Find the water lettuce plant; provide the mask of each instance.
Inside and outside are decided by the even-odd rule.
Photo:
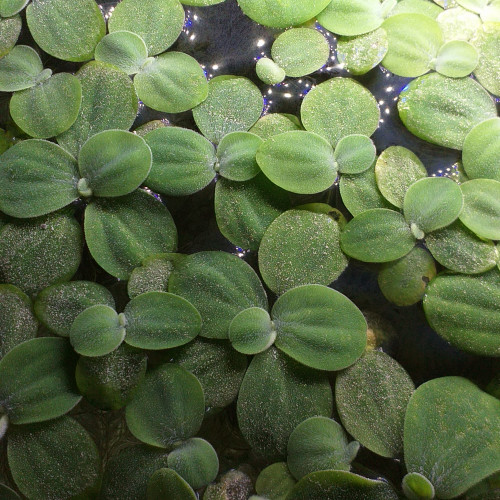
[[[500,495],[500,147],[500,2],[496,0],[76,0],[0,0],[0,497],[9,500],[350,500],[435,499],[494,500]]]

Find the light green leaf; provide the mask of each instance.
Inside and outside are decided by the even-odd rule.
[[[22,21],[20,15],[15,15],[14,17],[0,18],[0,58],[8,54],[15,45],[21,32],[22,26]],[[3,6],[0,3],[0,13]]]
[[[274,500],[286,500],[286,496],[296,483],[295,479],[291,474],[286,463],[284,462],[277,462],[263,469],[257,478],[255,485],[256,492],[261,496],[265,498],[271,498]]]
[[[259,136],[264,140],[266,140],[270,137],[284,132],[296,130],[303,130],[299,120],[295,115],[280,113],[270,113],[263,116],[251,127],[249,131]]]
[[[345,174],[354,174],[363,172],[371,167],[375,160],[376,156],[376,147],[370,138],[363,135],[355,134],[343,137],[337,144],[334,154],[334,159],[337,164],[339,172]]]
[[[405,475],[402,482],[402,490],[406,497],[411,500],[431,500],[435,498],[435,489],[431,482],[424,476],[416,472],[412,472]]]
[[[466,41],[455,40],[448,42],[441,46],[438,53],[435,65],[436,71],[446,76],[455,78],[464,77],[470,74],[477,66],[479,59],[479,54],[475,47]]]
[[[499,0],[488,0],[491,2],[487,6],[482,9],[480,13],[481,20],[485,23],[496,23],[500,22],[500,4]]]
[[[456,0],[457,3],[463,7],[473,12],[480,13],[487,5],[490,1],[491,0]]]
[[[459,40],[469,41],[481,26],[481,21],[478,15],[463,8],[457,5],[457,6],[443,10],[436,19],[443,33],[444,41]]]
[[[226,0],[182,0],[181,4],[185,5],[196,6],[208,6],[218,4],[223,2]]]
[[[261,81],[265,83],[270,85],[274,85],[280,83],[285,79],[286,75],[284,69],[277,65],[273,60],[266,57],[262,57],[257,61],[255,69],[258,77]]]
[[[437,19],[440,14],[444,12],[443,9],[431,1],[427,0],[400,0],[397,4],[390,12],[390,16],[399,14],[404,13],[412,13],[423,14],[433,19]]]
[[[26,10],[26,18],[30,32],[37,44],[47,53],[60,59],[77,62],[85,61],[93,58],[95,47],[106,32],[106,27],[104,19],[98,5],[92,0],[73,0],[69,10],[67,0],[33,0]]]
[[[0,16],[6,18],[13,16],[22,10],[27,4],[30,0],[0,0]]]
[[[244,354],[252,355],[266,350],[273,344],[276,337],[276,331],[269,315],[267,311],[261,308],[253,307],[244,310],[237,314],[230,324],[229,329],[229,339],[233,347],[238,351]]]
[[[17,91],[29,88],[49,78],[51,74],[50,70],[44,71],[41,60],[37,52],[33,48],[23,45],[17,45],[6,55],[0,59],[0,91],[7,92]]]
[[[157,470],[149,479],[147,487],[147,500],[163,500],[166,498],[174,498],[177,500],[197,500],[197,495],[185,480],[173,470],[168,468],[163,468]]]
[[[470,41],[477,49],[480,55],[478,65],[475,70],[474,74],[480,83],[491,93],[498,96],[500,95],[500,59],[498,55],[500,44],[500,30],[497,23],[486,23],[479,27]]]
[[[258,148],[264,141],[258,136],[249,132],[233,132],[224,136],[217,147],[218,171],[221,176],[234,181],[246,181],[251,179],[260,173],[260,168],[255,158]]]

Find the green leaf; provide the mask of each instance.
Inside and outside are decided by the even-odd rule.
[[[48,498],[69,498],[82,492],[96,483],[99,474],[100,460],[97,447],[89,434],[78,422],[67,416],[54,421],[35,425],[13,427],[9,435],[7,450],[9,466],[16,484],[23,494],[34,500],[44,500]]]
[[[192,109],[207,98],[209,86],[203,69],[194,58],[184,53],[172,51],[151,59],[146,62],[134,78],[135,88],[140,99],[145,104],[153,109],[169,113],[178,113]]]
[[[496,439],[500,432],[500,401],[482,391],[470,381],[460,377],[443,377],[422,384],[415,392],[410,400],[405,418],[404,433],[405,462],[408,472],[418,472],[427,478],[434,486],[437,498],[452,498],[460,495],[468,489],[500,468],[500,441]]]
[[[236,397],[247,368],[247,357],[233,349],[229,341],[217,340],[210,340],[199,337],[191,342],[170,352],[170,361],[179,364],[195,375],[201,383],[205,397],[205,404],[208,410],[227,407]]]
[[[216,77],[210,80],[208,88],[208,96],[205,101],[193,109],[193,116],[197,126],[206,138],[216,144],[228,133],[238,131],[247,131],[261,116],[264,104],[262,96],[258,87],[246,78],[225,75]]]
[[[185,5],[194,6],[208,6],[218,4],[223,2],[226,0],[182,0],[181,4]]]
[[[147,500],[162,500],[166,498],[174,498],[177,500],[195,500],[198,498],[194,491],[184,479],[172,469],[163,468],[156,471],[149,480],[147,488]]]
[[[270,85],[274,85],[280,83],[285,79],[286,75],[284,69],[277,65],[273,60],[266,57],[262,57],[257,61],[255,69],[258,77],[262,82]]]
[[[459,185],[449,178],[443,177],[426,177],[414,182],[408,189],[404,197],[403,208],[406,221],[411,225],[413,231],[415,231],[414,226],[418,226],[416,229],[427,233],[448,226],[457,219],[461,212],[463,207],[463,196]]]
[[[460,219],[462,223],[480,237],[495,240],[500,240],[500,182],[495,180],[485,179],[475,179],[461,184],[461,188],[464,198],[464,208],[460,216]]]
[[[38,329],[38,322],[33,312],[33,305],[29,297],[16,287],[8,284],[0,284],[0,310],[2,310],[2,315],[0,318],[0,359],[8,352],[17,345],[23,342],[36,337]]]
[[[364,262],[389,262],[405,256],[415,246],[415,239],[410,228],[402,215],[398,212],[386,209],[370,209],[359,214],[347,224],[341,235],[340,242],[342,250],[348,255]]]
[[[221,176],[234,181],[246,181],[251,179],[261,172],[255,157],[259,147],[264,141],[258,136],[249,132],[233,132],[224,136],[217,147],[218,171]]]
[[[126,332],[124,322],[121,316],[118,315],[114,309],[105,305],[99,304],[90,307],[81,312],[75,319],[70,330],[70,340],[72,345],[76,352],[84,356],[94,357],[99,356],[103,356],[113,351],[121,344],[125,337]]]
[[[376,147],[370,138],[366,136],[358,134],[354,134],[342,138],[337,144],[334,154],[334,159],[338,166],[339,173],[355,174],[363,172],[371,167],[375,160],[376,156]]]
[[[291,433],[298,424],[307,418],[318,415],[330,417],[332,409],[332,394],[326,373],[319,372],[299,364],[272,346],[264,352],[254,356],[241,385],[237,406],[237,412],[239,427],[243,435],[256,453],[268,459],[285,456],[287,443]]]
[[[302,130],[302,127],[298,118],[294,115],[279,113],[270,113],[263,116],[251,127],[249,131],[259,136],[264,140],[266,140],[270,137],[284,132],[296,130]]]
[[[388,51],[381,64],[397,75],[407,77],[416,77],[424,74],[434,67],[438,52],[443,43],[443,37],[438,22],[424,14],[404,14],[393,15],[386,19],[382,25],[387,34],[388,40]]]
[[[81,356],[78,361],[75,374],[78,388],[81,394],[94,406],[103,410],[117,410],[125,406],[135,392],[138,385],[142,380],[146,372],[147,362],[146,353],[134,349],[122,343],[118,348],[105,356],[95,357],[89,357]]]
[[[318,22],[328,30],[336,34],[350,36],[359,35],[373,31],[381,25],[383,20],[383,15],[380,0],[332,0],[325,9],[317,17]]]
[[[281,134],[275,135],[266,140],[257,150],[256,159],[258,164],[266,176],[274,183],[282,188],[295,193],[304,194],[311,194],[320,192],[330,187],[335,181],[337,173],[334,157],[334,151],[326,139],[314,133],[303,131],[290,131]]]
[[[378,188],[384,197],[393,205],[402,209],[405,194],[409,187],[418,180],[427,176],[427,172],[425,167],[418,157],[410,150],[401,146],[391,146],[383,151],[377,160],[375,167],[375,176]]]
[[[17,45],[4,56],[0,60],[0,91],[7,92],[18,91],[32,87],[41,81],[43,81],[50,77],[51,71],[44,72],[42,63],[38,54],[33,48],[23,45]]]
[[[338,374],[335,387],[335,395],[337,407],[342,423],[348,432],[364,446],[381,456],[392,458],[399,456],[403,450],[403,431],[406,408],[409,400],[414,390],[414,385],[410,377],[402,366],[384,352],[371,350],[365,353],[355,364]]]
[[[33,0],[26,10],[26,18],[30,32],[37,44],[47,53],[60,59],[77,62],[85,61],[93,58],[95,47],[106,32],[106,27],[104,19],[98,5],[92,0],[73,0],[70,10],[66,0]]]
[[[105,469],[102,481],[101,496],[103,500],[136,500],[140,498],[146,498],[148,482],[152,475],[158,470],[167,467],[167,454],[165,450],[143,445],[133,445],[122,450],[117,454],[110,458]]]
[[[455,79],[446,77],[437,73],[432,73],[413,80],[400,94],[398,105],[399,116],[408,130],[422,139],[438,145],[460,150],[467,134],[474,126],[483,121],[496,116],[496,108],[494,102],[485,90],[476,82],[470,78]]]
[[[426,236],[426,244],[435,259],[443,266],[453,271],[469,274],[475,274],[484,272],[495,267],[498,257],[498,252],[492,241],[481,239],[466,227],[458,220],[451,225],[443,229],[433,232]]]
[[[301,285],[312,283],[327,285],[336,279],[348,265],[347,257],[342,253],[340,246],[340,229],[336,212],[332,209],[332,214],[318,213],[307,210],[301,210],[293,209],[286,212],[274,220],[264,234],[259,250],[259,269],[263,279],[267,286],[276,293],[280,294],[289,289]]]
[[[378,284],[384,296],[391,302],[399,306],[407,306],[415,304],[423,298],[428,283],[436,274],[436,264],[431,254],[426,250],[420,247],[414,247],[407,255],[398,260],[384,264],[378,275]]]
[[[346,471],[326,470],[310,473],[299,481],[287,497],[286,500],[302,500],[306,498],[320,498],[323,500],[364,500],[368,498],[371,500],[395,500],[399,498],[388,482],[379,480],[372,480]]]
[[[98,199],[91,202],[85,210],[85,235],[87,244],[93,257],[101,267],[111,274],[121,279],[128,279],[133,269],[141,264],[144,259],[154,254],[175,251],[177,243],[177,231],[173,220],[167,208],[152,196],[141,190],[137,190],[128,195],[113,199]]]
[[[366,346],[366,335],[367,327],[365,319],[357,307],[346,297],[339,292],[325,286],[312,284],[300,286],[288,291],[279,297],[272,309],[272,317],[276,332],[275,346],[301,363],[316,369],[334,371],[342,369],[354,363],[362,354]]]
[[[436,71],[446,76],[455,78],[468,76],[476,67],[479,59],[479,54],[475,47],[466,41],[455,40],[445,43],[439,50],[435,66]]]
[[[328,42],[321,32],[314,29],[306,28],[294,28],[284,32],[277,37],[272,46],[271,52],[274,62],[285,71],[286,75],[292,77],[301,77],[312,73],[323,67],[328,61],[330,54],[330,47]]]
[[[168,457],[168,467],[176,472],[194,489],[199,489],[209,484],[216,478],[219,468],[219,461],[216,452],[210,443],[203,439],[199,438],[191,438],[184,441],[171,452]]]
[[[490,92],[496,95],[500,95],[500,62],[498,56],[498,52],[500,44],[500,31],[497,23],[486,23],[478,28],[471,40],[471,42],[477,49],[480,55],[478,65],[475,70],[474,74],[480,83]]]
[[[273,344],[276,337],[276,332],[268,312],[261,308],[253,307],[244,310],[237,314],[230,324],[229,329],[229,339],[233,347],[238,351],[244,354],[252,355],[266,350]]]
[[[299,25],[313,18],[323,10],[328,4],[330,0],[305,0],[301,2],[297,2],[294,0],[238,0],[238,3],[243,12],[254,21],[265,26],[276,28],[286,28],[293,25]]]
[[[472,179],[481,178],[488,178],[500,181],[500,172],[498,168],[498,160],[500,157],[500,118],[496,117],[484,121],[472,128],[465,138],[463,145],[463,152],[462,157],[463,165],[468,177]]]
[[[310,473],[321,470],[350,470],[350,464],[359,449],[359,443],[355,442],[349,443],[346,433],[337,422],[329,418],[317,416],[309,418],[300,423],[292,432],[288,441],[287,452],[287,461],[288,467],[293,476],[298,480]]]
[[[119,129],[128,130],[132,125],[135,119],[138,107],[138,102],[133,83],[127,75],[110,65],[94,61],[83,66],[76,75],[80,81],[82,89],[82,101],[78,117],[73,125],[65,132],[57,137],[57,142],[77,158],[81,147],[90,137],[100,132],[111,129]],[[106,103],[105,107],[101,103]]]
[[[124,312],[127,322],[127,335],[125,341],[130,345],[143,349],[151,349],[155,350],[175,347],[185,344],[195,338],[201,330],[201,316],[193,305],[188,301],[174,294],[158,291],[152,291],[137,296],[126,305]]]
[[[2,18],[0,20],[0,58],[4,57],[7,54],[13,49],[18,39],[21,32],[22,26],[22,21],[20,15],[15,15],[14,17]],[[2,8],[0,4],[0,13]]]
[[[497,0],[489,0],[489,4],[482,9],[480,13],[481,20],[485,23],[496,23],[500,22],[500,2]]]
[[[353,134],[372,135],[378,127],[380,115],[379,107],[373,95],[364,87],[352,79],[339,77],[330,79],[318,85],[309,92],[304,99],[301,108],[301,116],[303,124],[306,130],[317,133],[327,139],[335,147],[337,143],[342,137]]]
[[[255,485],[255,489],[257,493],[265,498],[271,498],[274,500],[286,500],[286,496],[296,483],[295,479],[291,474],[286,463],[284,462],[277,462],[263,469],[257,478]]]
[[[34,295],[50,285],[67,281],[74,275],[80,265],[83,243],[83,233],[79,224],[73,217],[62,214],[52,214],[27,221],[18,221],[7,224],[0,233],[0,276],[2,281],[13,284],[29,295]]]
[[[145,183],[152,189],[171,196],[183,196],[195,193],[208,185],[215,176],[214,166],[216,161],[215,148],[209,141],[195,131],[178,127],[164,127],[151,131],[144,136],[146,143],[150,146],[153,156],[152,168]]]
[[[94,135],[85,142],[81,148],[78,160],[80,174],[93,195],[99,197],[116,197],[125,195],[130,193],[140,186],[147,176],[150,170],[152,161],[152,153],[144,139],[130,132],[119,130],[108,130]]]
[[[222,252],[207,251],[189,255],[176,266],[170,277],[169,284],[169,292],[179,295],[191,302],[201,315],[202,319],[202,329],[200,335],[204,337],[221,339],[228,338],[230,321],[241,311],[250,307],[260,307],[267,310],[267,298],[263,287],[255,271],[245,262],[234,255]]]
[[[16,125],[29,135],[36,138],[49,138],[60,134],[70,128],[78,116],[82,98],[80,81],[74,76],[67,73],[59,73],[33,87],[14,93],[10,102],[10,113]]]
[[[361,75],[366,73],[379,64],[386,55],[388,48],[388,43],[387,34],[384,29],[379,28],[368,33],[353,37],[339,37],[337,43],[337,59],[352,75]]]
[[[413,500],[432,500],[435,496],[435,491],[434,487],[430,481],[422,475],[416,472],[412,472],[405,475],[402,482],[402,486],[403,492],[408,499]]]
[[[37,319],[47,328],[52,332],[58,335],[65,337],[69,336],[71,326],[75,318],[84,310],[94,305],[101,304],[114,308],[115,305],[113,297],[109,291],[103,286],[97,283],[86,281],[72,281],[47,287],[37,295],[34,305],[34,309]]]
[[[30,0],[0,0],[0,16],[6,18],[13,16],[22,10],[27,4]]]
[[[219,229],[224,236],[235,245],[245,249],[258,250],[262,238],[269,225],[282,213],[290,207],[289,194],[271,182],[264,174],[260,173],[249,181],[243,182],[232,181],[221,178],[216,182],[214,203],[217,223]]]
[[[456,6],[443,10],[436,19],[437,19],[443,34],[444,41],[459,40],[469,41],[473,36],[481,27],[481,20],[478,15],[463,8],[456,4]]]
[[[0,361],[0,405],[2,409],[2,413],[6,413],[11,424],[27,424],[56,418],[70,411],[81,400],[81,395],[77,392],[74,376],[76,357],[67,340],[60,338],[44,337],[29,340],[18,345],[8,352]]]
[[[174,445],[177,441],[188,439],[197,433],[202,423],[205,408],[203,390],[197,378],[181,366],[173,364],[163,364],[148,372],[138,388],[135,396],[126,407],[125,415],[128,428],[136,438],[148,444],[159,447],[168,447]]]
[[[124,31],[131,31],[140,36],[146,43],[149,56],[153,56],[167,50],[176,40],[182,31],[185,15],[184,10],[178,0],[151,0],[146,3],[140,0],[123,0],[116,6],[108,23],[109,32]]]
[[[494,269],[486,274],[478,276],[449,275],[443,274],[432,280],[428,287],[423,303],[425,314],[432,328],[449,342],[463,350],[486,356],[500,356],[500,312],[498,308],[498,302],[500,298],[500,275],[498,269]]]
[[[431,1],[427,0],[400,0],[397,4],[390,12],[390,16],[403,13],[412,13],[423,14],[433,19],[437,19],[439,15],[445,11],[437,5]]]
[[[148,49],[143,39],[138,35],[129,31],[115,31],[102,38],[95,50],[95,60],[114,65],[123,71],[130,75],[137,73],[145,63],[148,56]]]
[[[480,13],[481,13],[482,9],[484,9],[490,1],[491,0],[456,0],[457,3],[463,7],[473,12]]]

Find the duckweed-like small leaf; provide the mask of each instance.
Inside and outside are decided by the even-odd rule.
[[[455,79],[446,77],[437,73],[432,73],[415,79],[400,93],[398,107],[400,117],[408,130],[422,139],[438,145],[460,150],[467,134],[474,126],[483,121],[496,116],[496,108],[494,102],[485,90],[475,81],[470,78]]]
[[[321,285],[304,285],[292,289],[280,296],[274,305],[272,311],[272,316],[276,331],[275,346],[301,363],[316,369],[333,371],[342,369],[354,363],[362,354],[366,346],[366,322],[361,312],[350,300],[339,292]]]
[[[366,73],[379,64],[386,55],[388,48],[388,43],[387,34],[383,28],[379,28],[368,33],[353,37],[339,37],[337,43],[337,58],[340,64],[343,64],[345,68],[353,75],[361,75]]]
[[[115,350],[122,342],[125,337],[126,330],[123,321],[119,316],[114,309],[108,306],[99,304],[90,307],[81,312],[75,319],[70,330],[70,340],[72,345],[76,352],[84,356],[94,357],[99,356],[103,356]]]
[[[152,161],[152,153],[144,139],[130,132],[119,130],[108,130],[95,135],[86,141],[81,148],[78,161],[80,174],[85,180],[93,195],[100,197],[116,197],[125,195],[135,190],[146,178],[150,170]]]
[[[200,190],[209,184],[215,176],[214,166],[216,161],[215,148],[209,141],[195,131],[178,127],[162,127],[147,133],[144,137],[146,143],[150,146],[153,156],[152,168],[145,183],[153,190],[173,196],[179,196],[192,194]]]
[[[264,174],[260,173],[249,181],[243,182],[230,181],[222,178],[217,181],[215,192],[215,211],[218,228],[225,237],[235,245],[245,249],[258,250],[262,238],[269,225],[282,213],[290,207],[289,194],[271,182]]]
[[[59,73],[33,87],[14,93],[10,102],[10,113],[15,123],[25,132],[29,135],[36,138],[49,138],[60,134],[70,128],[78,116],[82,98],[80,81],[74,76],[66,73]]]
[[[256,492],[261,496],[265,498],[272,498],[276,500],[285,500],[288,493],[292,489],[296,482],[289,470],[286,462],[277,462],[263,469],[257,478],[255,485]]]
[[[399,306],[407,306],[412,305],[420,301],[423,297],[428,283],[436,274],[436,267],[435,262],[431,254],[426,250],[420,247],[414,247],[407,255],[396,261],[386,263],[380,271],[378,275],[378,284],[384,296],[391,302]]]
[[[74,0],[71,4],[71,9],[68,9],[67,0],[33,0],[26,10],[26,18],[30,32],[38,45],[46,52],[55,57],[68,61],[82,62],[93,58],[95,47],[106,32],[106,27],[104,19],[98,5],[92,0]]]
[[[352,79],[346,78],[332,78],[318,85],[309,92],[304,99],[301,108],[301,116],[303,124],[306,130],[324,136],[334,147],[342,137],[353,134],[361,134],[370,137],[377,128],[379,123],[380,113],[377,102],[371,93],[361,85]]]
[[[496,248],[492,241],[481,239],[461,223],[458,219],[457,221],[443,229],[431,233],[426,236],[426,245],[433,256],[440,264],[453,271],[470,274],[475,274],[484,272],[494,267],[498,258],[498,253]]]
[[[20,15],[14,15],[13,17],[3,18],[0,19],[0,58],[8,54],[15,45],[18,39],[21,32],[22,25],[22,21]],[[2,7],[0,4],[0,10]]]
[[[207,98],[209,86],[204,71],[194,58],[184,53],[171,51],[148,61],[143,66],[134,79],[134,83],[138,96],[143,103],[155,110],[171,113],[178,113],[192,109]]]
[[[498,169],[498,163],[500,160],[500,118],[496,117],[484,121],[475,126],[466,136],[463,145],[463,152],[462,157],[463,165],[468,177],[472,179],[481,178],[488,178],[500,181],[500,169]]]
[[[14,424],[27,424],[56,418],[68,412],[80,401],[81,397],[76,388],[74,377],[74,372],[77,359],[67,339],[45,337],[32,339],[18,345],[8,352],[0,361],[0,404],[3,410],[8,416],[10,422]]]
[[[466,182],[460,185],[464,198],[464,208],[460,216],[460,219],[462,223],[480,237],[495,240],[500,240],[500,182],[495,180],[487,179],[475,179]]]
[[[500,442],[496,439],[500,432],[500,401],[482,391],[469,380],[459,377],[443,377],[426,382],[415,391],[409,402],[404,425],[405,462],[408,472],[418,472],[428,479],[435,488],[437,498],[453,498],[460,495],[472,486],[496,471],[500,466]]]
[[[359,35],[373,31],[381,25],[383,20],[383,15],[380,0],[332,0],[328,5],[317,17],[318,22],[328,30],[337,34],[350,36]]]
[[[432,328],[448,341],[462,350],[486,356],[500,356],[500,312],[498,308],[498,302],[500,298],[500,273],[498,269],[494,269],[486,274],[478,276],[450,275],[442,274],[433,279],[429,285],[423,303],[425,314]]]
[[[36,337],[38,329],[38,322],[33,312],[33,306],[30,298],[15,286],[7,284],[0,284],[0,309],[3,313],[0,317],[0,359],[8,352],[17,345],[32,338]]]
[[[254,356],[243,380],[238,396],[237,411],[239,427],[243,435],[255,451],[269,459],[285,456],[288,439],[294,428],[306,418],[319,415],[329,417],[332,410],[332,395],[327,375],[299,364],[272,346],[264,352]],[[288,395],[285,399],[282,394]]]
[[[12,17],[23,9],[27,4],[30,0],[0,0],[0,16],[6,18]]]
[[[128,130],[132,125],[135,119],[138,107],[138,102],[133,83],[127,75],[113,66],[99,62],[94,61],[85,65],[77,72],[76,76],[80,81],[82,89],[82,102],[78,116],[75,122],[68,130],[57,137],[57,142],[77,158],[80,149],[87,139],[100,132],[112,129]],[[101,104],[105,102],[105,107]]]
[[[293,430],[288,441],[287,450],[287,461],[288,467],[293,476],[298,480],[310,473],[321,470],[350,470],[350,463],[354,459],[359,448],[359,443],[355,442],[349,443],[346,434],[341,425],[329,418],[318,416],[303,421]]]
[[[415,238],[409,226],[402,215],[396,211],[385,209],[370,209],[359,214],[347,224],[341,235],[340,242],[342,250],[349,256],[365,262],[389,262],[400,258],[408,254],[415,244]]]
[[[282,214],[272,222],[264,234],[259,250],[259,268],[263,279],[268,287],[276,293],[280,294],[289,289],[301,285],[313,283],[328,285],[338,277],[347,266],[348,262],[347,257],[342,253],[339,242],[340,238],[340,227],[336,218],[337,214],[332,210],[332,215],[324,213],[315,213],[311,211],[293,209]]]
[[[463,207],[463,196],[459,185],[451,179],[444,177],[429,177],[418,180],[408,188],[404,197],[403,207],[405,218],[410,226],[416,225],[422,232],[427,233],[448,226],[457,219],[461,212]]]
[[[479,62],[477,67],[475,68],[474,73],[480,83],[490,92],[495,95],[500,95],[500,61],[497,56],[500,45],[500,31],[498,28],[498,23],[486,23],[479,27],[470,41],[477,49],[479,53]]]
[[[140,189],[128,195],[113,199],[104,198],[95,200],[87,206],[85,213],[85,235],[87,244],[92,255],[101,267],[111,274],[122,279],[127,279],[134,268],[140,265],[145,258],[158,253],[175,251],[177,243],[177,231],[173,220],[167,208],[152,196]]]
[[[7,224],[0,233],[0,274],[2,281],[15,285],[29,295],[35,295],[40,291],[50,285],[67,281],[74,275],[80,264],[83,246],[83,233],[81,227],[73,217],[62,214],[49,214],[49,215],[27,221],[17,221]]]
[[[276,332],[270,317],[267,311],[261,308],[253,307],[244,310],[237,314],[230,324],[229,329],[229,338],[233,347],[238,351],[244,354],[256,354],[266,350],[273,344],[276,337]]]
[[[214,480],[218,474],[219,462],[216,452],[210,443],[203,439],[199,438],[191,438],[184,441],[171,452],[168,457],[168,467],[176,472],[194,489],[202,488]]]
[[[328,42],[322,33],[314,29],[304,28],[294,28],[284,32],[278,36],[273,45],[271,51],[272,57],[275,63],[284,70],[286,75],[292,77],[300,77],[315,72],[325,65],[329,58],[330,52],[330,48]]]
[[[286,75],[285,70],[277,64],[273,60],[266,57],[262,57],[257,61],[255,69],[258,77],[261,81],[265,83],[270,85],[274,85],[280,83],[285,79]]]
[[[481,28],[481,21],[478,15],[457,5],[442,11],[436,19],[440,26],[445,41],[460,40],[469,41],[476,31]]]
[[[202,322],[201,336],[211,338],[228,338],[229,324],[239,312],[250,307],[260,307],[267,310],[267,298],[263,287],[256,273],[248,264],[232,254],[221,252],[200,252],[188,256],[177,265],[171,275],[169,282],[169,292],[179,295],[192,303],[201,314]]]
[[[264,141],[258,136],[249,132],[233,132],[224,136],[217,147],[218,171],[221,176],[234,181],[246,181],[251,179],[259,173],[260,169],[255,157],[259,147]]]
[[[202,422],[205,409],[203,390],[197,378],[181,366],[173,364],[163,364],[150,371],[139,386],[136,395],[126,407],[126,420],[128,428],[136,438],[148,444],[159,447],[168,447],[180,440],[188,439],[198,432]]]
[[[257,150],[256,159],[258,164],[266,176],[274,183],[282,188],[295,193],[304,194],[311,194],[323,191],[332,185],[336,178],[337,172],[334,157],[334,152],[328,141],[315,133],[304,131],[291,131],[269,137]]]
[[[127,321],[127,335],[125,341],[130,345],[143,349],[166,349],[185,344],[197,336],[201,329],[201,316],[193,305],[181,297],[170,293],[158,291],[152,291],[137,296],[128,303],[124,310]]]
[[[157,470],[150,478],[147,487],[147,500],[162,500],[166,498],[174,498],[177,500],[195,500],[198,498],[196,494],[190,486],[178,473],[171,469],[167,468],[163,468]]]
[[[115,31],[102,38],[95,50],[95,60],[113,65],[130,75],[137,73],[145,63],[148,56],[148,49],[143,39],[138,35],[129,31]]]
[[[348,432],[364,446],[383,457],[397,457],[403,450],[403,428],[407,404],[414,390],[414,385],[411,379],[403,367],[384,352],[371,350],[365,353],[355,364],[338,374],[336,381],[335,394],[337,407],[342,423]]]
[[[51,422],[26,426],[14,426],[9,434],[7,450],[9,464],[15,483],[24,495],[33,500],[44,500],[48,498],[69,498],[82,492],[93,485],[97,481],[100,467],[100,460],[97,447],[90,435],[78,422],[68,416]]]
[[[402,208],[405,194],[409,187],[418,180],[427,176],[427,172],[425,167],[416,155],[411,151],[401,146],[390,146],[378,157],[375,167],[375,175],[378,188],[384,197],[393,205]]]
[[[282,113],[270,113],[263,116],[251,127],[249,131],[259,136],[264,140],[266,140],[270,137],[284,132],[303,129],[298,118],[294,115]]]
[[[23,45],[17,45],[4,56],[0,60],[0,91],[7,92],[17,91],[29,88],[46,79],[51,76],[51,71],[43,73],[43,66],[39,55],[33,48]]]
[[[337,144],[334,154],[334,159],[338,166],[338,171],[341,173],[353,174],[360,173],[371,167],[376,157],[376,149],[374,144],[370,138],[364,135],[354,134],[342,138]]]
[[[217,144],[227,133],[238,131],[247,131],[261,116],[263,109],[263,98],[257,86],[245,78],[225,75],[212,78],[208,85],[208,97],[199,105],[193,109],[193,116],[197,126],[206,138]]]
[[[441,46],[437,55],[435,66],[436,71],[446,76],[455,78],[468,76],[476,67],[479,59],[479,53],[474,46],[465,41],[454,40],[448,42]]]
[[[102,304],[113,308],[115,304],[113,297],[109,291],[103,286],[97,283],[86,281],[71,281],[47,287],[37,295],[34,305],[34,311],[39,321],[52,332],[64,337],[69,336],[71,326],[75,318],[84,310],[94,305]]]
[[[293,25],[299,25],[311,19],[321,12],[328,4],[330,0],[305,0],[299,3],[294,0],[238,0],[239,5],[245,14],[253,20],[262,25],[277,28],[286,28]]]
[[[412,472],[405,475],[402,482],[402,490],[406,497],[411,500],[432,500],[435,496],[435,489],[431,482],[423,475],[416,472]]]

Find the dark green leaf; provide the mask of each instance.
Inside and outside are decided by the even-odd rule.
[[[265,498],[271,498],[274,500],[285,500],[288,493],[292,489],[296,482],[294,478],[291,474],[286,463],[284,462],[277,462],[263,469],[257,478],[255,485],[255,489],[257,493]]]
[[[33,48],[23,45],[17,45],[6,55],[0,59],[0,90],[6,92],[18,91],[32,87],[40,81],[44,81],[51,75],[51,71],[43,72],[43,66],[40,58],[38,54]]]
[[[17,41],[21,31],[22,25],[22,21],[20,15],[16,15],[13,17],[4,18],[0,19],[0,57],[4,57],[15,45]],[[0,0],[0,13],[3,6]]]
[[[147,490],[147,500],[163,500],[167,498],[170,498],[178,500],[195,500],[198,498],[194,491],[184,479],[172,469],[163,468],[156,471],[151,477],[148,483]]]
[[[244,310],[237,314],[229,326],[229,338],[233,347],[239,352],[250,355],[259,353],[266,350],[273,344],[276,337],[276,332],[268,312],[265,310],[257,307],[253,307]]]

